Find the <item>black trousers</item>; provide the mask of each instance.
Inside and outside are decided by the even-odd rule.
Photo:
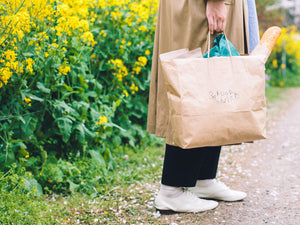
[[[195,186],[197,180],[214,179],[216,176],[218,165],[221,148],[221,146],[213,147],[205,147],[189,149],[182,149],[179,147],[168,145],[166,145],[166,148],[164,161],[162,177],[162,184],[170,186],[179,187],[191,187]]]

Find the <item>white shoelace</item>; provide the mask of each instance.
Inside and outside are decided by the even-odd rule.
[[[204,188],[210,188],[222,191],[229,190],[230,188],[222,182],[218,180],[214,179],[210,179],[212,180],[201,180],[197,181],[196,187],[201,188],[199,189]]]
[[[218,185],[219,185],[220,189],[227,190],[231,189],[230,188],[222,182],[217,180],[214,180],[214,183]]]

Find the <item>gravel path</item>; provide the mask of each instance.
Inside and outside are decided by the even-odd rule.
[[[296,225],[300,224],[300,120],[300,89],[295,89],[290,92],[290,101],[283,101],[279,105],[269,108],[269,114],[276,110],[276,112],[271,118],[268,123],[268,139],[245,145],[229,147],[223,147],[218,174],[219,179],[232,188],[244,191],[248,193],[247,197],[244,201],[231,203],[225,202],[221,202],[217,209],[207,212],[195,214],[178,214],[160,217],[161,224],[190,224],[213,225],[217,224],[236,225],[252,225],[271,224]]]

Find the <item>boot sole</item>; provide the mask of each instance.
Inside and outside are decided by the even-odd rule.
[[[156,207],[156,212],[158,212],[162,215],[171,215],[180,213],[182,212],[176,212],[172,210],[165,210],[157,209]]]

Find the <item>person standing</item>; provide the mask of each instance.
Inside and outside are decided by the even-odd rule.
[[[202,52],[206,52],[208,44],[207,39],[208,32],[214,38],[220,32],[225,31],[229,40],[231,41],[240,54],[247,54],[249,47],[249,29],[247,0],[160,0],[159,6],[154,45],[149,100],[148,116],[147,123],[147,131],[154,134],[159,137],[166,137],[171,134],[168,130],[169,116],[169,110],[166,89],[159,61],[159,55],[167,52],[184,48],[193,49],[201,47]],[[221,148],[221,146],[196,148],[192,149],[182,149],[176,146],[167,145],[166,146],[161,185],[160,190],[155,200],[156,209],[163,213],[167,211],[182,212],[199,212],[214,209],[219,204],[214,200],[233,201],[243,200],[247,194],[243,192],[232,190],[222,183],[216,180],[216,176]],[[213,200],[203,200],[207,198]]]

